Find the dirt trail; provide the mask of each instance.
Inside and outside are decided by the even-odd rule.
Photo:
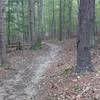
[[[53,61],[57,55],[58,53],[61,49],[59,46],[52,44],[48,43],[44,43],[49,46],[49,50],[47,51],[46,52],[35,59],[32,60],[30,65],[25,64],[26,63],[28,63],[25,60],[23,61],[24,65],[26,66],[22,67],[23,65],[22,63],[18,63],[19,67],[18,69],[11,72],[6,79],[1,79],[0,82],[0,100],[35,100],[35,97],[38,93],[39,86],[38,85],[39,81],[45,77],[43,76],[45,72],[50,66],[50,65]]]

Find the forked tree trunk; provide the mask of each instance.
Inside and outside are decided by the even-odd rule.
[[[79,22],[78,27],[77,42],[77,61],[76,72],[79,73],[83,73],[87,71],[92,71],[91,57],[90,50],[90,44],[91,28],[91,15],[90,17],[91,13],[91,9],[90,2],[93,0],[80,0],[79,15],[78,20]]]

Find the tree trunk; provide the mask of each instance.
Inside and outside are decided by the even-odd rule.
[[[95,35],[96,31],[95,18],[95,0],[91,0],[90,7],[91,12],[90,13],[91,18],[91,22],[90,26],[91,24],[91,29],[90,42],[90,46],[93,47],[95,46]]]
[[[11,36],[10,38],[11,31],[10,33],[10,26],[11,14],[11,9],[10,11],[11,3],[11,2],[12,1],[8,0],[8,11],[7,15],[8,19],[7,24],[7,41],[9,45],[11,41],[10,40]]]
[[[33,0],[28,0],[28,4],[29,12],[29,28],[28,26],[29,30],[30,38],[31,46],[35,45],[34,44],[33,35],[33,15],[32,8]]]
[[[40,42],[42,37],[43,39],[42,34],[43,30],[42,23],[43,17],[42,19],[43,15],[43,0],[39,0],[38,5],[38,39]]]
[[[53,7],[52,16],[52,20],[51,29],[52,39],[56,39],[56,26],[55,13],[55,6],[54,8],[55,4],[54,0],[53,1],[53,5],[52,9]]]
[[[87,71],[92,71],[91,57],[90,50],[90,43],[91,27],[91,18],[90,13],[91,15],[91,7],[90,5],[92,0],[80,0],[79,15],[78,20],[79,22],[78,27],[77,42],[77,61],[76,72],[79,73],[83,73]]]
[[[67,23],[68,21],[67,30],[67,34],[68,38],[67,36],[68,39],[71,35],[72,29],[72,11],[73,1],[72,0],[68,0],[68,18]]]
[[[0,0],[0,55],[1,65],[6,64],[7,60],[5,59],[7,59],[6,54],[6,47],[5,40],[4,27],[4,4],[5,0]]]
[[[59,23],[60,25],[59,30],[60,28],[59,37],[59,41],[62,41],[62,0],[60,0],[60,6],[59,19],[60,23]]]

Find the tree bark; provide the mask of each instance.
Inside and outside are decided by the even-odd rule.
[[[68,38],[67,36],[68,39],[71,35],[72,29],[72,12],[73,0],[68,0],[68,18],[67,23],[68,21],[67,30],[67,34]]]
[[[4,29],[5,31],[4,26],[4,8],[5,0],[0,0],[0,55],[1,65],[2,65],[7,63],[6,50],[6,45],[5,38]]]
[[[51,27],[52,39],[56,39],[56,26],[55,13],[55,4],[54,0],[53,1],[53,5],[52,9],[53,7],[52,16],[52,22]]]
[[[95,46],[95,35],[96,31],[95,18],[95,0],[91,0],[90,5],[90,11],[91,9],[90,14],[91,18],[91,22],[90,26],[91,24],[91,29],[90,42],[90,46],[93,47]]]
[[[60,9],[59,14],[59,18],[60,24],[59,22],[60,25],[59,30],[60,28],[59,35],[59,41],[62,41],[62,0],[60,0]]]
[[[29,27],[30,40],[31,46],[33,46],[34,45],[34,41],[35,37],[33,39],[33,9],[32,8],[33,0],[28,0],[28,4],[29,12],[29,25],[28,29]]]
[[[43,29],[42,25],[43,17],[43,0],[39,0],[38,5],[38,39],[40,42],[42,37],[43,39],[42,35]]]
[[[92,0],[80,0],[79,14],[78,18],[79,24],[78,22],[78,27],[77,42],[77,61],[76,72],[79,73],[83,73],[87,71],[92,71],[91,55],[90,52],[90,44],[91,28],[91,15],[90,17],[91,12],[91,8],[90,4]]]

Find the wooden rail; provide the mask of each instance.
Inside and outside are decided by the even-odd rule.
[[[32,48],[31,47],[31,45],[30,44],[20,43],[22,42],[18,42],[16,43],[12,43],[9,45],[7,45],[7,52],[9,52],[19,50],[24,50]]]

